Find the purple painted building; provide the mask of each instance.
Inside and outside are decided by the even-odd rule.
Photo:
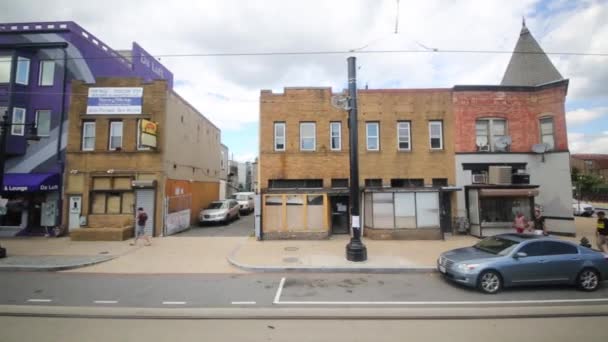
[[[34,235],[46,233],[50,227],[61,226],[61,202],[63,187],[63,177],[68,128],[67,115],[71,96],[87,96],[87,94],[70,94],[71,81],[75,79],[94,84],[98,77],[137,77],[147,81],[162,79],[167,81],[169,90],[173,85],[173,74],[135,42],[130,51],[120,51],[114,50],[74,22],[37,22],[0,24],[0,116],[4,117],[4,128],[5,160],[3,185],[0,189],[0,235]]]

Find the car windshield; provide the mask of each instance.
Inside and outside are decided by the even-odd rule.
[[[226,208],[226,202],[212,202],[208,207],[207,209],[219,209]]]
[[[243,195],[236,195],[236,199],[239,200],[243,201],[244,200],[248,200],[248,195],[241,194]]]
[[[482,240],[472,247],[492,254],[501,255],[505,255],[509,253],[520,242],[512,240],[499,237],[489,237]]]

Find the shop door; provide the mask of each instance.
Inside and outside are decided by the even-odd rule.
[[[451,201],[451,192],[441,192],[441,206],[440,210],[441,210],[440,222],[441,228],[443,233],[452,233],[452,224]]]
[[[68,222],[69,226],[69,230],[80,229],[80,220],[81,210],[82,196],[69,196],[69,218]]]
[[[331,212],[331,224],[332,234],[349,234],[349,196],[330,196]]]
[[[147,214],[148,218],[146,223],[145,230],[146,234],[150,236],[154,236],[155,203],[155,189],[138,189],[135,191],[136,199],[136,206],[135,210],[137,211],[137,208],[142,207]]]

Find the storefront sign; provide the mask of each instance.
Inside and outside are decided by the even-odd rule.
[[[144,119],[140,121],[141,128],[140,126],[140,144],[143,146],[155,148],[157,147],[158,123],[148,120]]]
[[[142,114],[142,105],[143,87],[127,87],[113,88],[109,87],[107,88],[89,88],[87,103],[87,114],[91,115],[100,114],[106,115],[119,114]]]
[[[53,173],[29,174],[21,173],[9,174],[5,174],[4,183],[4,191],[9,192],[26,192],[49,191],[58,191],[60,180],[59,174]]]

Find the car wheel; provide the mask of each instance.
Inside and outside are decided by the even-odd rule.
[[[501,277],[499,273],[495,271],[490,270],[482,272],[479,276],[477,286],[479,290],[487,294],[494,294],[500,292],[503,286],[503,282]]]
[[[599,274],[595,269],[587,268],[582,270],[579,274],[577,278],[577,285],[581,290],[590,292],[598,289],[600,285],[600,279]]]

